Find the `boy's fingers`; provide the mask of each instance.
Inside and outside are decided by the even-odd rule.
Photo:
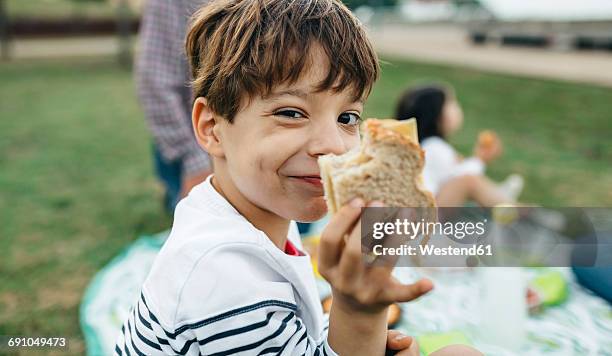
[[[427,293],[433,289],[433,284],[430,280],[426,279],[422,279],[412,284],[403,284],[394,279],[386,289],[385,287],[385,297],[387,298],[387,302],[391,303],[394,302],[408,302],[414,300]]]
[[[409,348],[412,343],[413,338],[400,332],[396,330],[389,330],[387,334],[387,348],[393,350],[403,350]]]
[[[346,246],[340,258],[339,267],[340,274],[347,283],[352,283],[360,278],[366,270],[366,266],[362,256],[362,231],[361,218],[353,228],[346,242]],[[374,201],[367,204],[368,207],[383,207],[383,202]]]
[[[351,284],[360,278],[365,267],[362,260],[361,247],[361,233],[360,222],[359,220],[348,238],[345,249],[342,251],[339,263],[339,272],[341,277],[346,284]]]
[[[394,278],[392,276],[393,267],[389,265],[383,264],[378,265],[373,265],[368,267],[366,274],[366,282],[370,288],[377,288],[385,293],[385,289],[392,283],[394,282]]]
[[[361,209],[364,205],[363,200],[357,198],[341,208],[332,218],[321,235],[319,250],[319,266],[322,268],[328,268],[337,265],[341,252],[341,247],[344,242],[344,236],[349,233],[352,226],[354,226],[361,213]]]
[[[406,349],[402,350],[395,354],[397,356],[419,356],[421,355],[418,343],[414,338],[411,344],[408,349]]]

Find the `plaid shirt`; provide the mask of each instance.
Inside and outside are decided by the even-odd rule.
[[[140,32],[141,50],[136,62],[136,78],[139,97],[155,141],[164,159],[169,162],[180,160],[184,176],[212,169],[208,155],[197,143],[193,132],[191,120],[192,99],[189,85],[190,75],[184,47],[184,43],[189,17],[207,0],[148,0],[143,16]]]

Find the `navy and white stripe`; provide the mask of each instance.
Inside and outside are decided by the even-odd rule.
[[[261,231],[257,229],[214,189],[209,179],[196,187],[177,205],[171,234],[160,251],[142,287],[142,292],[125,320],[113,352],[117,355],[320,355],[336,355],[327,344],[327,331],[309,256],[291,256],[284,253]],[[287,237],[299,249],[300,241],[297,226],[292,223]]]
[[[149,309],[145,296],[141,294],[140,300],[132,310],[122,329],[121,334],[115,347],[115,355],[209,355],[214,356],[237,355],[336,355],[327,344],[325,337],[309,335],[304,324],[297,315],[297,305],[288,302],[277,300],[263,300],[256,303],[229,310],[212,317],[195,322],[180,325],[170,330],[162,326],[153,310]]]

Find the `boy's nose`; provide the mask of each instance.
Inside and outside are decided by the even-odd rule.
[[[343,137],[343,132],[334,121],[332,124],[328,123],[315,125],[311,131],[311,134],[309,146],[309,155],[316,157],[332,153],[338,155],[345,153],[347,149],[346,143]]]

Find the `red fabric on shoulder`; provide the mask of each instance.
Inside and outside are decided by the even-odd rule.
[[[284,252],[289,255],[294,256],[303,256],[304,254],[299,250],[290,242],[292,241],[287,240],[286,243]]]

